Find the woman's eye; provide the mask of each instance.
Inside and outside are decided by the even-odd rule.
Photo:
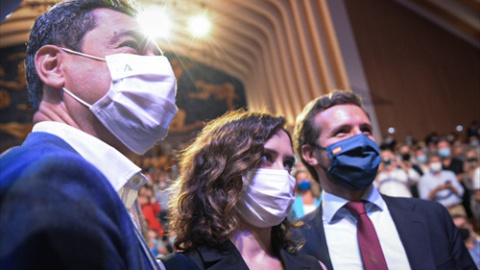
[[[270,154],[266,153],[264,153],[263,155],[262,153],[261,159],[262,163],[268,162],[272,162],[272,158]]]
[[[286,170],[290,172],[293,168],[294,166],[294,162],[292,161],[287,161],[285,162],[284,163],[284,167]]]

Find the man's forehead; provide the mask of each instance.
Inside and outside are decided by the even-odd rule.
[[[92,11],[92,13],[95,17],[96,21],[96,27],[100,28],[104,28],[108,27],[109,28],[127,31],[135,31],[141,33],[142,31],[140,24],[136,17],[134,17],[116,10],[105,8],[97,8]]]
[[[342,104],[340,105],[336,105],[329,108],[319,113],[315,117],[315,124],[335,126],[336,125],[340,125],[351,122],[359,122],[371,123],[368,117],[363,110],[359,107],[355,105],[351,104]]]

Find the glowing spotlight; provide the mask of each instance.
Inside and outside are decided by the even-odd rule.
[[[170,19],[166,13],[164,8],[161,9],[157,8],[146,9],[137,16],[138,20],[145,34],[153,38],[168,38],[170,34],[172,24]]]
[[[463,130],[463,126],[461,125],[457,125],[456,128],[457,133],[458,132],[462,132]]]
[[[389,127],[388,130],[389,135],[390,134],[394,134],[395,132],[395,128],[393,127]]]
[[[197,15],[199,16],[192,17],[189,22],[189,29],[192,35],[196,37],[200,37],[205,36],[209,33],[211,27],[211,23],[209,19],[204,15]]]

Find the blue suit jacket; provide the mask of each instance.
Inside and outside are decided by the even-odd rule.
[[[103,174],[79,155],[75,150],[58,137],[45,133],[31,133],[22,146],[14,148],[3,155],[0,159],[0,269],[151,269],[148,253],[143,249],[136,230],[130,217],[118,195]]]
[[[403,198],[395,198],[386,196],[382,196],[387,205],[392,217],[407,255],[411,268],[424,270],[433,269],[477,269],[464,244],[450,216],[444,207],[440,204],[424,200]],[[333,269],[326,241],[322,219],[322,207],[318,207],[315,211],[305,216],[301,220],[305,221],[305,226],[301,227],[296,233],[302,233],[302,238],[306,239],[306,243],[300,252],[307,254],[313,255],[324,263],[328,269]]]

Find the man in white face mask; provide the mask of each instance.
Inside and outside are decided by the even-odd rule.
[[[0,265],[6,269],[157,269],[164,268],[153,258],[135,223],[137,210],[136,195],[147,179],[129,158],[142,154],[166,136],[169,125],[177,110],[175,105],[176,81],[170,64],[155,44],[142,34],[135,18],[136,11],[129,1],[90,0],[86,1],[72,1],[59,4],[37,19],[32,29],[27,50],[26,69],[30,100],[34,111],[34,128],[23,145],[12,149],[1,156],[0,195]]]
[[[454,173],[448,170],[443,170],[440,156],[436,155],[432,155],[429,160],[430,168],[430,173],[423,175],[420,180],[418,185],[420,198],[430,200],[436,201],[445,206],[451,215],[461,215],[466,216],[465,210],[462,204],[462,197],[464,190],[462,186],[458,181]]]

